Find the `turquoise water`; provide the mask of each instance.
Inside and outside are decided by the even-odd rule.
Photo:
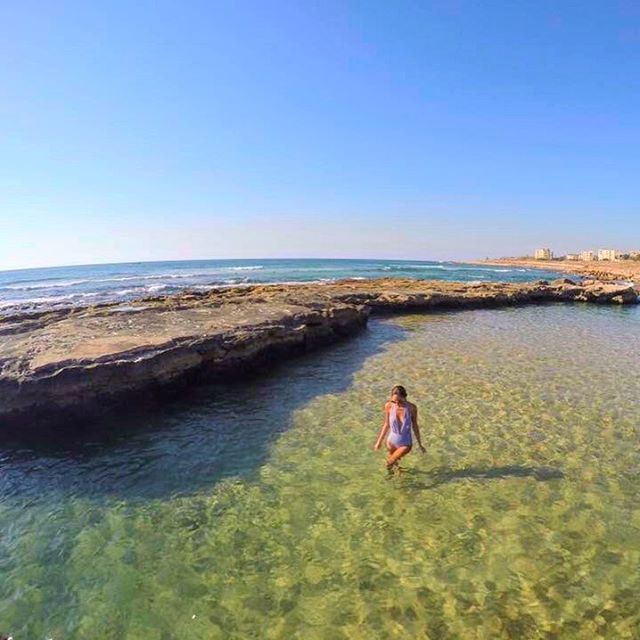
[[[640,309],[555,305],[539,307],[413,315],[372,321],[368,330],[351,340],[286,364],[247,383],[200,388],[158,415],[135,416],[96,428],[80,439],[58,433],[34,443],[5,436],[0,446],[0,631],[22,639],[379,638],[484,639],[568,638],[638,639],[640,583],[640,405]],[[405,460],[405,471],[387,480],[382,453],[372,450],[389,389],[402,382],[417,405],[427,454],[412,452]]]
[[[120,300],[125,301],[142,296],[174,293],[188,288],[205,291],[215,286],[241,284],[281,282],[329,281],[339,278],[361,278],[400,277],[470,281],[522,281],[558,277],[557,273],[519,267],[497,266],[482,266],[448,262],[373,260],[310,260],[297,259],[283,260],[266,259],[262,260],[204,260],[196,261],[131,263],[38,269],[0,272],[0,314],[20,310],[38,310],[62,306],[91,304]]]

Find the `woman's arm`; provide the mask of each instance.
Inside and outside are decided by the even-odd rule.
[[[376,450],[380,449],[385,436],[389,428],[389,403],[386,403],[384,407],[384,421],[382,426],[378,437],[374,446],[375,451]]]
[[[426,450],[424,446],[422,445],[419,427],[418,422],[418,413],[416,405],[412,405],[412,422],[413,428],[420,450],[424,453]]]

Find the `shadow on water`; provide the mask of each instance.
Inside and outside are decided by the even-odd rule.
[[[506,465],[493,467],[468,467],[454,470],[444,467],[437,468],[430,471],[423,471],[416,469],[405,469],[401,475],[411,479],[411,488],[432,489],[444,484],[462,480],[488,480],[495,479],[531,477],[538,481],[545,481],[564,478],[564,472],[556,467],[546,466],[530,466]],[[427,482],[417,483],[412,480],[417,475],[423,475],[428,477]]]
[[[360,369],[364,361],[390,342],[402,339],[405,330],[392,322],[372,319],[368,329],[350,339],[287,361],[249,380],[198,387],[160,411],[136,414],[134,406],[130,414],[89,426],[82,431],[39,433],[37,441],[21,439],[4,434],[0,440],[0,500],[9,497],[30,501],[55,496],[115,497],[129,500],[159,498],[180,494],[189,494],[208,488],[225,477],[245,476],[258,468],[268,456],[270,444],[291,424],[292,413],[318,395],[343,392],[350,385],[353,374]]]

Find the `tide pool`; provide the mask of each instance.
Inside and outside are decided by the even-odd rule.
[[[373,320],[365,333],[244,383],[200,388],[159,415],[137,416],[92,431],[84,440],[52,434],[36,443],[5,438],[0,446],[0,632],[28,639],[373,638],[487,639],[504,638],[637,638],[640,621],[640,452],[638,445],[640,374],[640,309],[575,305],[438,313]],[[391,385],[403,383],[418,408],[426,455],[414,451],[402,462],[407,471],[388,480],[383,467],[384,454],[372,450]]]

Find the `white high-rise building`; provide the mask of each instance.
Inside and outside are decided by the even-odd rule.
[[[536,250],[534,256],[536,260],[551,260],[553,257],[552,251],[548,248],[541,248]]]
[[[579,259],[582,261],[593,261],[597,259],[594,251],[582,251],[579,255]]]
[[[615,261],[619,259],[621,254],[620,250],[610,249],[600,249],[598,252],[598,260],[602,260]]]

